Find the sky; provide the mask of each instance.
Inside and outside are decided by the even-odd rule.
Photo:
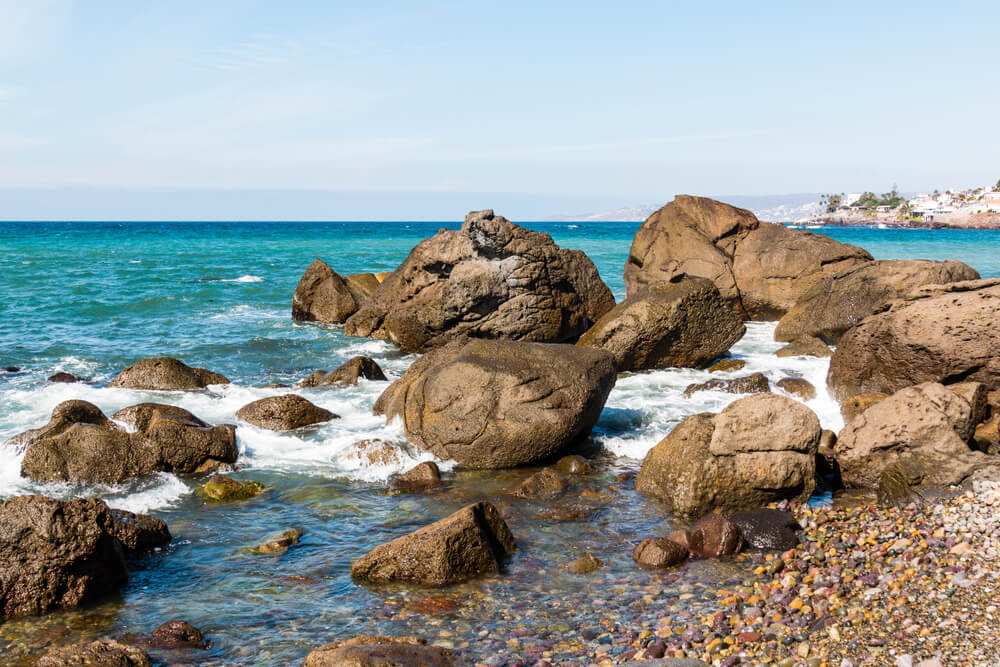
[[[1000,38],[1000,4],[983,2],[543,2],[339,2],[0,0],[0,218],[393,219],[460,219],[468,208],[493,207],[508,217],[526,219],[669,201],[675,193],[760,195],[811,192],[887,191],[895,182],[904,192],[992,184],[1000,177]]]

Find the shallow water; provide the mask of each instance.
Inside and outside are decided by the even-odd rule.
[[[611,616],[633,621],[655,612],[642,598],[649,591],[672,598],[703,580],[737,580],[743,573],[739,563],[696,563],[675,575],[636,570],[630,550],[643,536],[670,531],[673,522],[662,506],[613,481],[618,472],[636,469],[642,456],[685,415],[724,407],[736,397],[713,391],[682,398],[685,386],[709,378],[705,371],[677,369],[623,376],[612,393],[589,444],[600,460],[600,473],[551,506],[503,500],[519,549],[505,574],[435,592],[403,587],[365,588],[351,583],[349,564],[373,546],[410,531],[479,498],[494,498],[531,472],[459,473],[447,490],[425,496],[386,496],[379,492],[390,475],[431,457],[413,449],[400,449],[397,461],[374,465],[350,455],[350,444],[369,437],[402,441],[402,428],[371,415],[371,405],[388,383],[363,381],[355,388],[297,390],[342,418],[300,434],[277,434],[239,424],[240,477],[262,480],[271,489],[259,498],[236,505],[206,505],[192,491],[205,480],[162,474],[108,489],[36,484],[18,477],[20,458],[6,451],[0,459],[0,497],[36,492],[61,497],[98,494],[114,506],[153,514],[167,520],[176,539],[165,551],[134,563],[132,577],[121,597],[90,609],[0,625],[0,653],[12,658],[75,638],[147,633],[169,618],[184,617],[211,636],[212,648],[197,658],[262,664],[301,659],[312,646],[360,633],[416,634],[463,648],[474,658],[504,649],[527,656],[558,640],[586,642],[579,634]],[[414,360],[383,342],[345,338],[340,327],[291,323],[289,302],[297,280],[316,255],[341,272],[392,270],[416,242],[453,223],[0,223],[0,367],[19,366],[18,373],[0,372],[0,440],[45,423],[54,405],[73,397],[92,401],[107,413],[146,400],[177,404],[210,422],[235,422],[235,410],[249,402],[284,390],[257,388],[263,383],[293,383],[319,368],[331,369],[358,353],[373,357],[393,380]],[[1000,276],[999,232],[830,228],[823,233],[866,247],[876,257],[962,258],[986,276]],[[748,361],[746,369],[718,377],[764,372],[773,382],[790,375],[806,378],[821,391],[810,404],[828,429],[841,427],[839,411],[824,389],[827,360],[774,358],[773,324],[754,322],[731,353]],[[228,375],[234,384],[191,393],[130,391],[105,387],[116,372],[140,358],[166,354]],[[526,225],[550,233],[561,246],[586,250],[618,298],[625,294],[621,273],[637,223],[542,223]],[[243,550],[291,526],[306,531],[302,542],[281,556],[249,556]],[[560,567],[588,550],[606,563],[598,573],[587,576],[566,575]],[[49,384],[44,378],[61,369],[88,379],[85,384]],[[511,649],[500,627],[530,632]],[[698,595],[681,602],[682,613],[697,614]],[[588,514],[586,519],[560,521],[559,510]]]

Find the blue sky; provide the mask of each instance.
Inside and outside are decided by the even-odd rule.
[[[995,3],[797,2],[746,3],[590,2],[139,2],[47,0],[0,0],[0,206],[0,217],[77,217],[73,211],[120,216],[116,193],[152,193],[171,200],[181,217],[254,217],[232,192],[321,191],[353,193],[339,212],[334,201],[287,195],[288,217],[380,217],[378,208],[405,211],[409,196],[416,217],[461,218],[449,208],[469,199],[526,217],[669,200],[676,192],[760,194],[888,189],[895,181],[905,191],[991,183],[1000,178],[1000,38],[1000,9]]]

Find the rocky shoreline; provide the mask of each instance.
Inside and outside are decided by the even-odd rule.
[[[916,229],[966,229],[995,230],[1000,229],[1000,214],[992,213],[948,213],[936,215],[930,221],[902,218],[895,213],[839,211],[838,212],[818,215],[795,223],[797,225],[807,225],[858,227],[882,226],[893,228]]]
[[[343,325],[347,334],[388,340],[403,351],[423,354],[372,404],[372,415],[400,420],[408,443],[458,468],[505,480],[504,471],[543,466],[511,485],[460,490],[429,461],[390,481],[390,496],[424,496],[452,512],[350,559],[355,585],[453,587],[486,578],[503,578],[526,544],[519,528],[529,521],[582,523],[635,493],[662,504],[675,528],[617,535],[644,588],[623,588],[623,599],[565,608],[575,624],[570,643],[524,630],[485,636],[478,646],[442,637],[342,637],[305,657],[309,665],[462,664],[489,653],[481,665],[612,663],[669,657],[726,665],[772,661],[784,665],[936,660],[978,662],[996,657],[964,635],[932,616],[952,611],[970,625],[992,618],[967,611],[991,598],[998,544],[1000,417],[1000,341],[994,325],[1000,312],[1000,280],[985,280],[962,262],[874,261],[867,251],[816,234],[760,222],[748,211],[683,194],[649,218],[636,235],[625,267],[626,299],[617,305],[589,258],[487,211],[471,212],[460,230],[444,230],[417,245],[396,272],[342,276],[318,258],[308,267],[293,296],[293,319]],[[108,417],[94,404],[75,399],[57,405],[48,424],[15,436],[4,445],[23,457],[20,475],[39,482],[113,484],[157,473],[209,478],[199,492],[206,502],[240,505],[267,491],[264,484],[217,474],[238,468],[240,427],[293,433],[340,417],[291,391],[251,402],[236,411],[237,424],[209,424],[187,410],[160,402],[130,405]],[[170,544],[170,529],[156,518],[112,511],[100,500],[22,496],[0,502],[0,620],[89,605],[120,589],[144,553]],[[839,433],[823,430],[817,417],[803,402],[773,392],[765,377],[735,376],[687,388],[692,393],[713,388],[739,395],[720,412],[689,415],[647,453],[640,468],[607,481],[607,466],[579,455],[621,373],[728,363],[727,351],[747,331],[743,320],[780,320],[774,337],[790,344],[777,355],[832,356],[827,384],[843,407],[846,425]],[[196,393],[230,382],[223,375],[162,356],[139,361],[115,376],[110,388]],[[125,644],[98,642],[54,649],[38,664],[150,664],[146,652]],[[386,379],[374,360],[358,356],[333,371],[313,371],[297,385],[337,392],[363,378]],[[805,504],[817,486],[875,494],[877,502],[816,508]],[[303,530],[289,527],[243,551],[249,556],[271,556],[302,548]],[[175,618],[151,635],[180,633],[172,648],[202,650],[201,632]],[[602,561],[587,551],[564,566],[574,576],[600,576]],[[507,618],[534,612],[517,600],[497,599],[491,612]],[[687,577],[705,568],[729,569],[723,585]],[[802,378],[787,377],[777,384],[800,396],[817,390]],[[377,456],[393,444],[367,440],[356,443],[360,455]],[[963,483],[970,492],[926,500]]]

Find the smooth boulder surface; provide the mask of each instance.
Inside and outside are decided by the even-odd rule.
[[[808,499],[815,485],[815,457],[821,433],[818,417],[802,403],[777,394],[761,393],[738,399],[718,414],[705,413],[689,416],[646,455],[635,483],[636,490],[665,500],[677,515],[692,519],[716,511],[728,513],[751,509],[785,498],[799,500]]]
[[[779,380],[776,384],[777,386],[788,393],[796,396],[805,401],[811,400],[816,397],[817,393],[815,386],[805,379],[792,377],[786,377]]]
[[[419,493],[442,486],[440,471],[436,463],[432,461],[425,461],[411,469],[393,478],[388,487],[388,491],[393,494],[404,493]]]
[[[228,425],[209,425],[187,411],[177,407],[148,403],[123,409],[113,416],[138,429],[132,433],[110,420],[96,418],[100,410],[91,404],[85,408],[76,400],[71,407],[64,403],[55,408],[49,425],[34,432],[21,464],[21,475],[37,481],[66,481],[115,484],[130,478],[161,471],[182,474],[211,472],[236,461],[238,453],[235,437],[235,427]],[[67,415],[81,415],[86,421],[66,422]],[[40,438],[35,436],[46,429],[50,429]]]
[[[317,406],[306,399],[294,394],[285,394],[280,396],[270,397],[251,402],[236,411],[236,417],[261,429],[280,431],[292,430],[330,421],[340,417],[327,409]]]
[[[442,459],[452,459],[467,468],[488,469],[514,467],[544,460],[587,436],[597,420],[616,379],[616,367],[609,352],[586,347],[475,339],[455,342],[421,357],[377,399],[373,411],[390,419],[401,416],[408,440]]]
[[[76,424],[87,424],[105,428],[114,428],[115,426],[97,406],[82,400],[69,400],[58,404],[52,411],[49,422],[41,428],[29,430],[14,436],[6,441],[6,445],[14,448],[17,453],[22,453],[33,444],[46,438],[58,436]]]
[[[815,337],[806,336],[797,338],[779,349],[775,352],[775,356],[781,358],[799,356],[807,356],[820,358],[831,357],[834,351],[820,339]]]
[[[151,667],[152,662],[149,656],[142,649],[112,640],[90,641],[50,650],[37,662],[37,667]]]
[[[775,509],[762,508],[732,515],[728,519],[740,528],[747,548],[762,551],[784,551],[799,546],[799,534],[802,528],[792,514]]]
[[[766,392],[770,391],[770,385],[766,376],[761,373],[755,373],[751,375],[728,379],[712,379],[705,382],[688,385],[683,392],[684,397],[689,397],[700,391],[719,391],[736,394],[749,394]]]
[[[504,562],[515,550],[514,538],[496,508],[488,502],[481,502],[466,507],[441,520],[375,548],[352,564],[351,573],[355,579],[377,583],[405,581],[435,586],[441,586],[467,580],[482,574],[500,571]]]
[[[426,352],[461,337],[546,342],[572,342],[615,305],[613,295],[599,276],[593,262],[581,252],[559,248],[548,234],[529,231],[488,210],[469,212],[460,230],[444,230],[417,245],[398,269],[380,284],[371,298],[345,323],[345,333],[350,336],[386,338],[406,352]]]
[[[836,345],[843,334],[867,317],[884,310],[895,300],[905,297],[914,289],[925,285],[940,284],[979,279],[979,274],[966,264],[955,260],[940,261],[920,260],[880,260],[857,265],[824,278],[799,297],[794,306],[781,319],[773,335],[777,341],[791,341],[804,337],[816,337],[831,345]]]
[[[111,512],[104,502],[96,499],[79,499],[63,501],[37,495],[27,495],[0,501],[0,620],[44,613],[54,609],[75,607],[116,591],[126,583],[127,575],[121,545],[115,536],[115,522]]]
[[[972,450],[969,445],[975,426],[971,421],[972,407],[965,399],[941,384],[929,382],[901,390],[873,404],[856,417],[840,432],[835,449],[844,485],[878,489],[881,473],[891,467],[900,470],[910,485],[928,484],[947,485],[959,483],[990,460],[986,455]]]
[[[155,549],[164,547],[171,541],[172,537],[167,525],[162,519],[119,509],[110,510],[113,522],[113,535],[122,545],[128,555],[136,555]]]
[[[738,553],[743,547],[744,539],[741,528],[717,512],[712,512],[702,517],[692,525],[687,532],[686,539],[687,547],[692,556],[703,558],[720,558]]]
[[[646,286],[682,275],[706,278],[714,282],[724,300],[741,319],[775,319],[793,306],[801,294],[824,277],[849,266],[872,260],[866,251],[810,232],[789,229],[781,225],[762,223],[749,211],[706,198],[678,194],[672,202],[655,212],[642,224],[634,239],[626,264],[624,277],[629,297]]]
[[[331,269],[325,262],[316,258],[307,269],[300,280],[293,295],[292,308],[292,321],[313,321],[332,324],[340,324],[357,311],[362,304],[372,295],[379,283],[375,275],[370,273],[342,276]]]
[[[305,659],[304,667],[450,667],[455,664],[454,654],[450,650],[430,645],[424,639],[412,637],[360,636],[326,645],[311,651]]]
[[[123,370],[110,381],[109,386],[142,390],[175,390],[182,391],[203,389],[210,385],[219,384],[230,384],[227,377],[202,368],[191,367],[176,359],[167,357],[145,359]]]
[[[687,559],[689,554],[687,549],[677,542],[664,538],[646,538],[639,543],[633,551],[633,558],[636,563],[649,567],[660,568],[672,567],[681,564]]]
[[[582,336],[577,345],[606,349],[613,355],[619,372],[670,367],[688,367],[703,368],[723,354],[744,335],[746,329],[743,323],[723,301],[713,282],[703,278],[682,278],[674,282],[661,282],[646,286],[612,309]]]
[[[921,287],[906,298],[893,303],[889,310],[866,318],[842,337],[831,361],[827,380],[836,398],[841,401],[861,393],[880,392],[891,394],[908,386],[929,382],[954,383],[970,380],[983,383],[988,391],[1000,389],[1000,326],[1000,278]]]
[[[263,484],[254,480],[242,481],[220,474],[214,474],[199,490],[199,494],[209,502],[223,503],[250,499],[262,493],[265,489]]]
[[[361,378],[373,381],[387,381],[385,374],[375,361],[365,356],[355,356],[331,372],[316,371],[297,384],[302,387],[339,386],[356,385]]]

